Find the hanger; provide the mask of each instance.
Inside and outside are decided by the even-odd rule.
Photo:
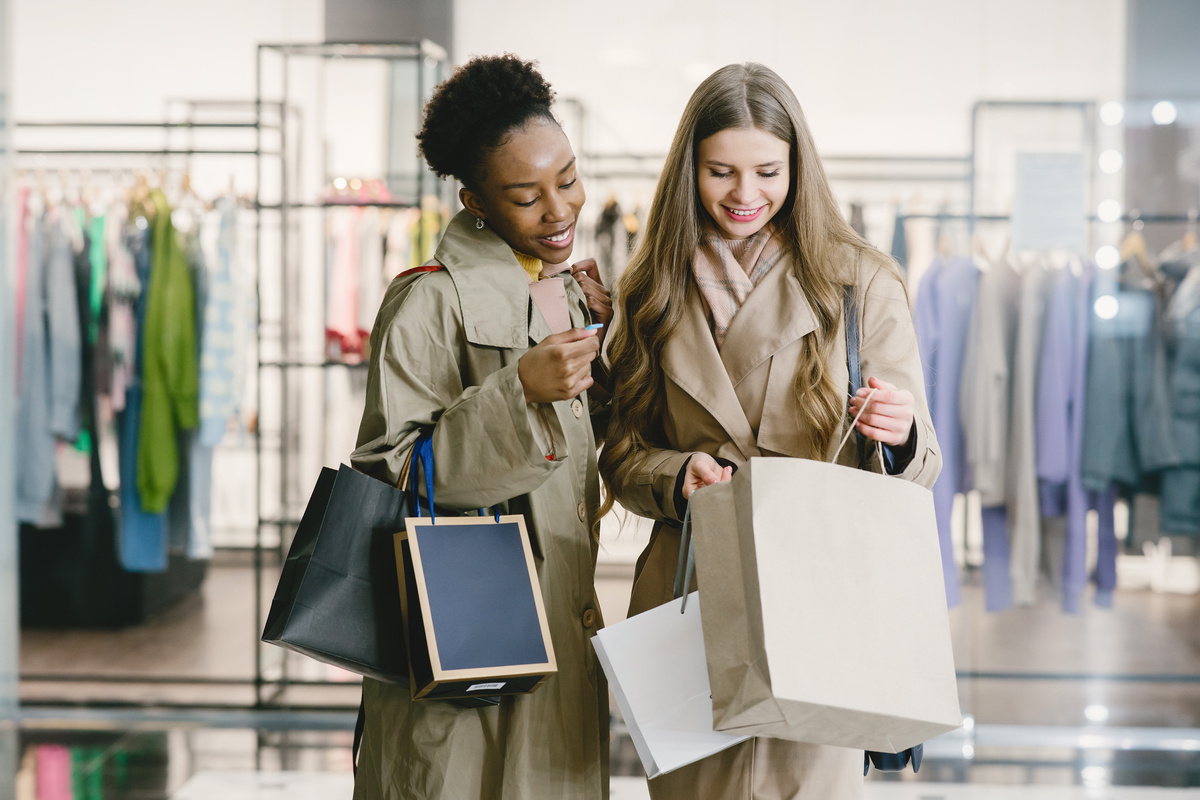
[[[1121,242],[1120,249],[1121,262],[1125,262],[1135,258],[1144,271],[1150,272],[1151,262],[1148,256],[1146,243],[1142,231],[1144,224],[1140,217],[1140,212],[1136,209],[1131,209],[1130,216],[1132,223],[1132,227]]]

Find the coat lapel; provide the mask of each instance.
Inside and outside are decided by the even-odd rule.
[[[791,257],[784,256],[759,283],[732,321],[720,352],[720,358],[733,386],[738,385],[748,374],[781,349],[815,330],[817,326],[813,310],[793,272]]]
[[[530,326],[528,276],[517,261],[508,244],[488,227],[476,229],[473,216],[463,210],[450,222],[435,254],[435,261],[445,266],[453,279],[459,298],[467,339],[473,345],[523,349],[527,347],[532,332]],[[549,334],[548,329],[536,341]]]
[[[751,428],[723,364],[704,313],[699,295],[693,285],[689,290],[686,307],[680,323],[663,348],[662,367],[666,376],[707,410],[726,432],[746,459],[758,454]]]

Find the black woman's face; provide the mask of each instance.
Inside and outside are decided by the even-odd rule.
[[[485,178],[476,192],[464,189],[462,195],[463,203],[471,213],[483,218],[513,249],[551,264],[562,263],[570,257],[573,248],[576,222],[585,200],[585,194],[577,170],[575,156],[566,135],[558,125],[550,120],[536,118],[509,134],[507,140],[492,152],[485,169]]]

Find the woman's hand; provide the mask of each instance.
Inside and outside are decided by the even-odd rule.
[[[551,335],[522,355],[518,362],[518,377],[522,384],[526,403],[546,403],[576,397],[592,385],[590,365],[598,353],[600,342],[594,330],[572,329],[562,333]]]
[[[852,419],[858,415],[872,389],[877,390],[858,422],[857,427],[864,436],[890,446],[899,447],[907,443],[910,437],[914,420],[914,396],[907,390],[899,389],[894,385],[873,377],[868,380],[867,387],[860,388],[856,396],[851,399],[849,412]]]
[[[692,493],[699,489],[714,483],[731,480],[733,467],[722,467],[710,456],[704,453],[696,453],[691,456],[687,466],[682,489],[683,499],[689,499]]]
[[[589,258],[572,265],[571,272],[583,291],[594,320],[607,326],[612,317],[612,305],[609,292],[602,284],[596,260]],[[602,329],[601,338],[606,329]]]

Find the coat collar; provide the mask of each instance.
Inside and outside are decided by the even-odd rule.
[[[531,316],[527,274],[517,261],[509,245],[489,227],[477,230],[474,217],[465,210],[458,213],[447,227],[434,256],[435,260],[444,266],[454,282],[459,297],[466,337],[474,345],[514,349],[527,348],[532,335],[537,342],[550,333],[548,327],[536,309]]]
[[[816,329],[815,315],[794,273],[792,257],[784,255],[747,298],[728,329],[720,356],[731,383],[735,386],[750,372],[778,351]]]
[[[722,427],[746,458],[759,454],[755,438],[734,387],[754,369],[778,351],[816,329],[815,315],[792,270],[791,257],[784,257],[757,286],[733,320],[721,351],[717,350],[704,310],[702,301],[694,285],[689,288],[685,309],[679,325],[664,347],[661,366],[672,381],[704,407]]]

